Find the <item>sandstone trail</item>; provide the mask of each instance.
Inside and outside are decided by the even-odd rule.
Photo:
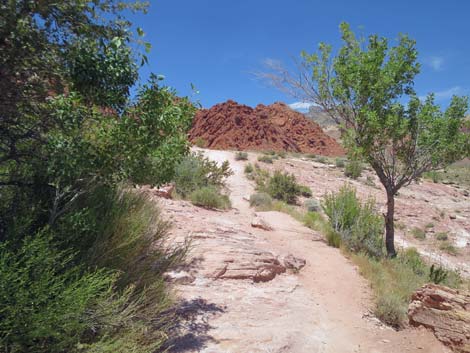
[[[180,303],[177,313],[181,321],[176,329],[178,334],[172,343],[171,352],[228,352],[232,353],[323,352],[449,352],[429,330],[412,328],[397,332],[380,324],[369,312],[372,305],[371,294],[368,284],[357,272],[356,268],[336,249],[327,246],[320,235],[302,225],[286,214],[275,212],[256,212],[250,208],[246,199],[253,191],[253,187],[243,174],[244,163],[233,159],[233,152],[205,151],[209,157],[217,161],[229,160],[234,173],[228,181],[233,208],[226,212],[211,211],[195,207],[184,201],[159,199],[166,213],[174,222],[173,237],[177,242],[189,235],[192,240],[189,265],[168,275],[175,287]]]

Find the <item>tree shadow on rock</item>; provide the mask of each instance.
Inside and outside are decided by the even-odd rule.
[[[181,302],[173,309],[175,316],[175,324],[173,330],[174,335],[170,339],[166,345],[165,349],[171,353],[180,353],[194,350],[199,351],[205,347],[207,343],[216,341],[208,333],[212,327],[209,323],[210,318],[225,311],[225,308],[219,306],[213,303],[208,303],[205,299],[198,298],[191,300],[186,300]]]

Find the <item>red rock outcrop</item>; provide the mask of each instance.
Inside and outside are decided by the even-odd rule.
[[[450,347],[453,351],[461,353],[470,353],[470,293],[451,289],[443,286],[432,284],[427,284],[415,292],[412,297],[412,301],[408,310],[408,315],[411,325],[416,326],[423,326],[432,330],[437,338],[446,345]]]
[[[194,142],[201,138],[205,143],[205,147],[216,149],[256,150],[291,151],[291,152],[312,153],[330,156],[337,156],[345,154],[343,148],[331,137],[325,134],[319,125],[308,119],[302,114],[291,109],[283,103],[276,103],[267,106],[260,104],[255,109],[230,100],[224,103],[218,104],[209,109],[203,109],[197,112],[193,122],[193,126],[189,134],[190,140]]]

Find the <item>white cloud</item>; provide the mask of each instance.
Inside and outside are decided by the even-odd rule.
[[[441,71],[443,67],[444,63],[444,58],[439,56],[433,56],[426,60],[426,61],[429,66],[434,70],[437,71]]]
[[[300,111],[308,111],[311,106],[316,106],[316,104],[307,102],[295,102],[287,105],[292,109]]]
[[[455,86],[448,89],[440,91],[434,92],[434,94],[436,101],[449,99],[454,95],[464,95],[468,94],[469,91],[465,89],[460,86]],[[426,96],[419,96],[420,100],[424,101],[426,98]]]

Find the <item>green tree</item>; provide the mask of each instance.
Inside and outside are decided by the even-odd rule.
[[[137,78],[138,63],[146,62],[146,54],[136,49],[136,44],[149,45],[138,39],[144,33],[138,28],[135,35],[130,23],[121,15],[126,11],[145,11],[146,3],[137,1],[97,0],[43,1],[9,0],[0,4],[0,90],[6,94],[0,95],[0,239],[12,239],[21,235],[33,234],[45,224],[52,225],[58,217],[66,213],[83,193],[102,183],[115,184],[121,181],[156,184],[170,180],[176,163],[188,150],[185,135],[194,112],[194,106],[188,99],[176,97],[175,91],[161,85],[157,76],[152,76],[149,83],[140,88],[135,102],[130,102],[129,93]]]
[[[342,127],[343,140],[351,155],[362,158],[369,163],[378,176],[385,189],[387,197],[387,212],[385,216],[386,249],[389,256],[395,256],[394,237],[394,224],[395,196],[400,189],[420,177],[424,172],[441,168],[468,155],[469,135],[463,128],[463,119],[468,107],[468,98],[453,96],[448,108],[443,112],[434,101],[434,95],[430,94],[423,100],[418,98],[413,88],[414,80],[420,69],[417,59],[418,55],[414,40],[400,34],[397,45],[391,46],[386,38],[372,35],[367,38],[357,38],[345,22],[340,27],[344,44],[335,57],[332,57],[332,46],[323,43],[319,44],[319,52],[312,54],[302,52],[298,66],[299,72],[294,75],[277,63],[271,63],[270,67],[273,71],[262,76],[301,100],[319,105]]]

